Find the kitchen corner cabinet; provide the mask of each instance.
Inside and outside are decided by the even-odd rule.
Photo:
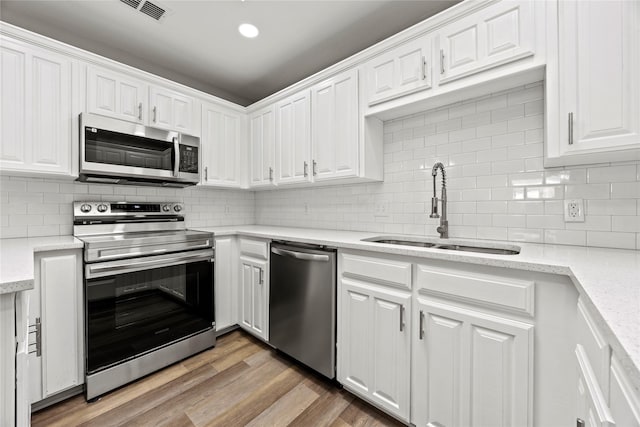
[[[557,46],[551,46],[547,76],[547,103],[553,107],[548,110],[547,124],[548,132],[545,165],[550,166],[596,163],[640,159],[640,45],[640,2],[617,0],[608,2],[588,1],[583,2],[561,1],[557,3],[558,21],[558,33]]]
[[[370,258],[349,254],[340,254],[341,271],[338,287],[337,378],[345,388],[405,422],[409,422],[410,380],[411,299],[410,284],[403,280],[411,270],[411,264],[397,263],[378,258]]]
[[[201,185],[237,188],[243,187],[244,182],[243,178],[244,164],[246,160],[246,151],[244,145],[244,114],[239,113],[213,104],[202,103],[202,113],[201,156],[202,160]]]
[[[274,107],[273,105],[251,114],[249,118],[250,136],[250,187],[260,187],[271,186],[275,184],[274,180],[275,164],[274,160],[275,154],[275,116]]]
[[[314,181],[319,181],[360,176],[360,162],[366,162],[366,158],[360,158],[366,150],[361,150],[363,138],[359,132],[359,124],[362,119],[359,112],[359,104],[358,69],[352,69],[337,75],[316,85],[311,89],[312,103],[312,172]]]
[[[365,64],[367,101],[369,105],[373,105],[415,92],[432,88],[432,38],[430,34],[407,42],[396,48],[379,55]]]
[[[238,295],[237,278],[238,259],[237,254],[237,239],[233,236],[222,236],[215,238],[215,262],[214,279],[215,301],[215,316],[216,330],[221,331],[238,323],[237,308]]]
[[[239,311],[240,319],[239,326],[248,332],[268,342],[268,328],[269,316],[268,312],[269,292],[269,245],[267,241],[240,238],[239,243],[240,251],[240,302]]]
[[[141,81],[125,75],[93,65],[87,65],[87,112],[137,123],[144,124],[148,109],[147,95],[148,86]]]
[[[311,165],[311,119],[310,94],[308,90],[304,90],[276,104],[275,109],[275,128],[276,132],[275,143],[275,151],[276,161],[275,166],[276,176],[275,180],[277,185],[306,182],[311,181],[311,175],[309,169]]]
[[[73,94],[72,74],[76,66],[73,60],[67,56],[0,35],[0,90],[2,94],[0,102],[0,167],[3,171],[39,175],[72,175],[72,142],[77,140],[77,130],[72,128]]]
[[[183,132],[195,136],[199,136],[199,129],[196,128],[196,121],[194,116],[195,108],[195,99],[184,95],[176,91],[162,87],[151,85],[149,91],[149,125],[155,127],[170,130]]]
[[[84,314],[82,262],[82,250],[64,250],[60,251],[36,253],[34,269],[34,289],[30,291],[29,330],[29,379],[30,401],[34,403],[84,383]]]
[[[620,362],[608,343],[583,301],[579,300],[577,307],[577,326],[576,330],[577,342],[575,348],[576,394],[577,403],[576,408],[576,420],[582,420],[585,427],[619,426],[632,427],[640,427],[640,399],[630,383]]]
[[[454,21],[436,32],[435,36],[438,41],[438,50],[436,51],[434,68],[440,85],[501,65],[534,55],[535,38],[534,15],[534,0],[511,0],[496,2],[470,15]]]

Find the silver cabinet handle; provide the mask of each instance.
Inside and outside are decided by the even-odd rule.
[[[35,353],[37,358],[41,356],[42,348],[42,339],[41,332],[42,328],[41,323],[41,318],[35,318],[35,324],[27,326],[29,329],[28,334],[35,334],[35,341],[33,344],[29,344],[29,348],[32,345],[36,347],[33,350],[29,349],[28,353],[30,354]]]
[[[442,49],[440,49],[440,68],[441,74],[444,74],[445,70],[445,66],[444,63],[445,57],[444,50]]]
[[[264,281],[263,272],[264,271],[261,267],[259,270],[259,284],[264,284]]]
[[[307,161],[304,161],[304,177],[308,177],[308,165]]]
[[[269,167],[269,181],[273,182],[273,168],[271,167]]]
[[[436,421],[432,421],[432,422],[427,423],[427,427],[447,427],[442,424]]]
[[[208,181],[208,167],[205,167],[205,181]]]
[[[142,114],[142,102],[139,102],[138,107],[138,119],[141,121],[143,119]]]
[[[569,112],[571,113],[568,113],[568,143],[569,145],[573,145],[574,141],[573,130],[573,112]]]
[[[293,251],[277,248],[272,248],[271,252],[277,255],[309,261],[313,261],[328,262],[330,259],[328,255],[314,254],[307,253],[303,252]]]
[[[422,60],[422,80],[426,80],[427,76],[426,75],[426,70],[427,62],[426,64],[426,59],[423,55]]]
[[[154,106],[153,109],[153,122],[156,123],[157,121],[157,106]]]
[[[317,174],[317,163],[314,159],[312,162],[312,170],[313,176],[316,176]]]
[[[419,339],[422,340],[424,339],[424,312],[421,310],[420,309],[419,316]]]
[[[401,333],[403,331],[405,326],[404,315],[405,308],[404,305],[401,305],[400,308],[400,329]]]
[[[579,418],[577,418],[576,421],[576,427],[585,427],[585,421]]]

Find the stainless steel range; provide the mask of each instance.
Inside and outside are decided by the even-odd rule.
[[[179,203],[74,202],[74,236],[85,242],[84,259],[86,353],[86,399],[92,399],[133,380],[215,345],[214,296],[214,254],[212,233],[185,230],[183,205]]]

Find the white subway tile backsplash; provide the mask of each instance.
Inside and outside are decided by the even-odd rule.
[[[640,199],[640,181],[635,182],[615,183],[611,183],[611,199]]]
[[[637,249],[635,240],[637,239],[633,233],[623,232],[625,233],[616,232],[587,231],[587,246],[607,247],[611,248],[632,249]]]
[[[612,166],[592,168],[587,168],[588,180],[589,183],[602,183],[625,182],[636,181],[637,165],[621,165],[619,166]]]

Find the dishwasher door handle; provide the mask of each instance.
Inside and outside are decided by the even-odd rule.
[[[329,255],[313,254],[288,250],[277,248],[272,247],[271,252],[278,255],[299,259],[304,260],[311,261],[328,262],[330,259]]]

